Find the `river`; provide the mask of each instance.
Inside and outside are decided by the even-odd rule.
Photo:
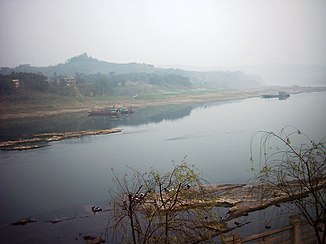
[[[0,125],[1,140],[17,139],[36,133],[113,128],[117,127],[123,129],[123,133],[97,136],[89,136],[50,143],[47,147],[26,151],[0,151],[0,223],[8,223],[24,217],[32,216],[50,216],[61,211],[95,203],[108,201],[110,197],[109,189],[112,184],[112,167],[119,175],[127,171],[129,167],[143,172],[151,167],[162,171],[171,169],[174,162],[186,161],[194,164],[208,183],[222,183],[245,182],[253,176],[250,172],[250,139],[254,133],[261,130],[278,132],[287,125],[292,125],[304,132],[317,142],[326,136],[326,115],[325,110],[326,92],[296,94],[285,100],[253,98],[240,100],[193,105],[179,105],[145,108],[136,110],[132,116],[117,120],[113,120],[107,117],[89,117],[85,114],[64,115],[50,118],[8,121]]]

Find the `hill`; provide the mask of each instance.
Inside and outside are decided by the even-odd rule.
[[[209,71],[222,71],[227,70],[231,72],[241,71],[242,73],[250,74],[255,75],[262,78],[262,84],[271,86],[272,85],[287,86],[291,85],[314,86],[326,86],[326,66],[320,65],[309,65],[287,64],[279,64],[276,63],[272,64],[252,65],[229,67],[201,67],[176,65],[175,67],[178,67],[187,70],[194,70],[203,72],[207,73]],[[164,67],[170,67],[168,66],[161,66]]]
[[[57,65],[53,66],[43,67],[36,67],[28,65],[20,65],[13,70],[16,72],[35,72],[33,73],[41,72],[45,75],[51,77],[55,73],[59,75],[69,76],[73,76],[77,73],[86,74],[94,74],[98,73],[103,74],[119,74],[135,72],[153,72],[155,68],[151,65],[132,63],[126,64],[108,63],[110,62],[101,61],[91,57],[90,57],[85,53],[78,56],[68,59],[65,63],[61,63]]]
[[[138,84],[147,84],[174,87],[179,90],[180,86],[186,88],[198,88],[221,89],[237,89],[250,88],[259,86],[262,81],[260,77],[246,74],[242,72],[223,72],[221,71],[207,72],[187,71],[179,69],[165,69],[152,66],[154,65],[134,63],[120,64],[101,61],[91,57],[85,53],[78,56],[70,58],[66,62],[54,66],[42,67],[37,67],[29,65],[20,65],[12,69],[4,67],[0,69],[0,73],[8,75],[13,72],[20,73],[41,73],[49,78],[49,80],[55,80],[59,77],[75,77],[92,78],[86,81],[87,84],[94,76],[101,74],[105,79],[115,83],[123,84],[123,86],[133,84],[133,87]]]
[[[249,66],[244,66],[236,68],[245,72],[249,72],[261,76],[266,84],[271,85],[301,85],[326,86],[326,66],[316,65],[308,65],[286,64],[263,64],[265,65]]]

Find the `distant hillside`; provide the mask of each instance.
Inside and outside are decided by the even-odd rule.
[[[222,71],[200,72],[190,71],[185,74],[188,78],[189,76],[190,81],[194,86],[201,87],[207,87],[215,89],[245,89],[252,88],[260,86],[262,82],[262,78],[256,75],[251,75],[238,71],[233,72],[231,71]]]
[[[326,66],[308,65],[282,64],[263,64],[265,65],[249,66],[243,66],[235,68],[244,72],[258,75],[262,77],[265,83],[270,85],[274,84],[281,85],[326,85]]]
[[[251,74],[253,78],[256,76],[255,80],[260,77],[262,85],[278,85],[285,86],[292,85],[315,86],[326,86],[326,66],[318,65],[308,65],[286,64],[264,64],[262,65],[249,65],[245,66],[225,67],[203,66],[195,66],[173,65],[175,67],[186,70],[191,71],[195,71],[207,74],[215,71],[220,72],[227,71],[233,73],[239,71],[245,74]],[[163,68],[171,67],[173,66],[160,66]]]
[[[206,72],[186,71],[179,69],[169,69],[157,68],[152,65],[135,63],[120,64],[101,61],[91,57],[90,58],[86,53],[69,59],[65,62],[54,66],[42,67],[36,67],[28,65],[21,65],[13,69],[7,68],[1,68],[0,73],[8,75],[13,72],[20,73],[28,72],[35,73],[41,73],[53,80],[57,80],[59,76],[72,77],[82,76],[87,84],[90,80],[94,80],[94,75],[105,75],[105,79],[113,83],[126,84],[133,83],[133,87],[137,83],[143,83],[164,86],[168,85],[171,89],[173,85],[196,88],[201,87],[215,89],[241,89],[259,86],[262,81],[261,77],[246,74],[242,72],[220,72],[222,71]]]
[[[15,72],[35,72],[33,73],[41,72],[45,75],[49,77],[53,76],[55,72],[58,75],[73,76],[77,73],[86,74],[98,74],[96,73],[105,74],[117,74],[139,72],[154,72],[155,68],[151,65],[134,63],[122,64],[111,63],[103,61],[98,60],[94,58],[90,57],[85,53],[84,54],[68,59],[65,63],[61,63],[57,65],[53,66],[43,67],[36,67],[28,65],[20,65],[12,70]]]

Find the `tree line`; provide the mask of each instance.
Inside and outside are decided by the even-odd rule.
[[[183,76],[174,74],[137,73],[116,74],[112,73],[108,75],[99,73],[95,74],[83,74],[77,73],[72,77],[67,77],[54,72],[52,76],[46,76],[41,73],[17,72],[12,72],[9,74],[0,74],[0,94],[4,96],[9,95],[18,95],[22,93],[22,91],[34,91],[57,94],[69,96],[74,96],[78,95],[87,96],[92,96],[113,95],[116,90],[129,84],[127,83],[144,83],[160,87],[168,86],[190,88],[191,86],[189,79]]]

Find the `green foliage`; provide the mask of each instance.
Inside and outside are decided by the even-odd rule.
[[[88,96],[99,96],[112,95],[115,84],[113,83],[108,75],[100,74],[92,74],[88,75],[82,74],[76,74],[77,87],[81,93],[82,94]]]
[[[49,87],[49,83],[47,82],[46,78],[43,74],[29,73],[17,73],[13,72],[9,75],[0,75],[0,90],[1,94],[5,95],[9,95],[16,94],[23,90],[31,90],[43,92],[47,91]],[[15,85],[14,81],[18,81]]]
[[[168,96],[178,95],[175,93],[167,93],[173,91],[190,91],[196,87],[218,90],[247,88],[259,85],[259,78],[255,77],[239,72],[193,72],[176,69],[166,69],[156,68],[152,65],[135,63],[121,64],[112,63],[101,61],[91,57],[85,53],[78,56],[70,58],[66,63],[62,63],[54,66],[42,67],[36,67],[29,65],[20,65],[16,68],[0,67],[0,93],[6,95],[17,95],[21,96],[29,94],[30,90],[42,93],[53,94],[75,97],[94,96],[124,96],[148,99],[164,99]],[[18,79],[23,83],[19,90],[15,88],[8,79]],[[76,79],[76,84],[71,86],[66,82],[68,77]]]
[[[291,210],[296,214],[298,214],[308,222],[314,228],[318,243],[325,243],[326,239],[326,230],[325,226],[326,222],[326,155],[325,138],[316,143],[303,133],[295,128],[291,127],[286,127],[278,134],[271,132],[258,132],[262,134],[260,143],[259,169],[255,179],[256,183],[266,186],[279,192],[288,197],[293,204]],[[253,144],[253,140],[257,133],[252,139],[251,147]],[[253,150],[251,150],[252,155],[253,160]],[[319,228],[321,224],[324,228]]]
[[[0,73],[0,95],[4,96],[7,95],[13,95],[15,92],[15,86],[10,77],[11,76],[5,75],[1,75]]]
[[[52,77],[54,73],[67,77],[74,76],[77,74],[92,75],[101,74],[110,77],[111,87],[115,87],[118,83],[124,86],[126,82],[142,82],[149,84],[163,86],[200,87],[204,87],[212,89],[239,89],[259,86],[260,78],[255,76],[245,74],[241,72],[223,72],[219,71],[209,72],[198,72],[186,71],[178,69],[169,69],[155,68],[153,65],[133,63],[123,64],[112,63],[101,61],[91,57],[85,53],[78,56],[70,58],[66,63],[45,67],[35,67],[28,65],[21,65],[13,69],[5,68],[1,68],[0,73],[7,74],[11,71],[16,72],[25,72],[36,73],[40,72],[48,77]],[[86,78],[84,82],[88,82]]]
[[[116,188],[113,192],[113,201],[112,206],[113,218],[111,218],[108,225],[110,229],[114,234],[111,238],[111,242],[134,243],[189,243],[206,240],[206,241],[219,234],[218,229],[212,226],[218,226],[216,212],[209,207],[203,208],[188,208],[183,205],[186,200],[187,202],[200,199],[203,193],[200,180],[200,175],[194,166],[183,161],[179,164],[175,164],[172,171],[166,173],[151,169],[147,172],[143,173],[133,170],[131,175],[126,174],[121,178],[114,174],[114,181]]]

